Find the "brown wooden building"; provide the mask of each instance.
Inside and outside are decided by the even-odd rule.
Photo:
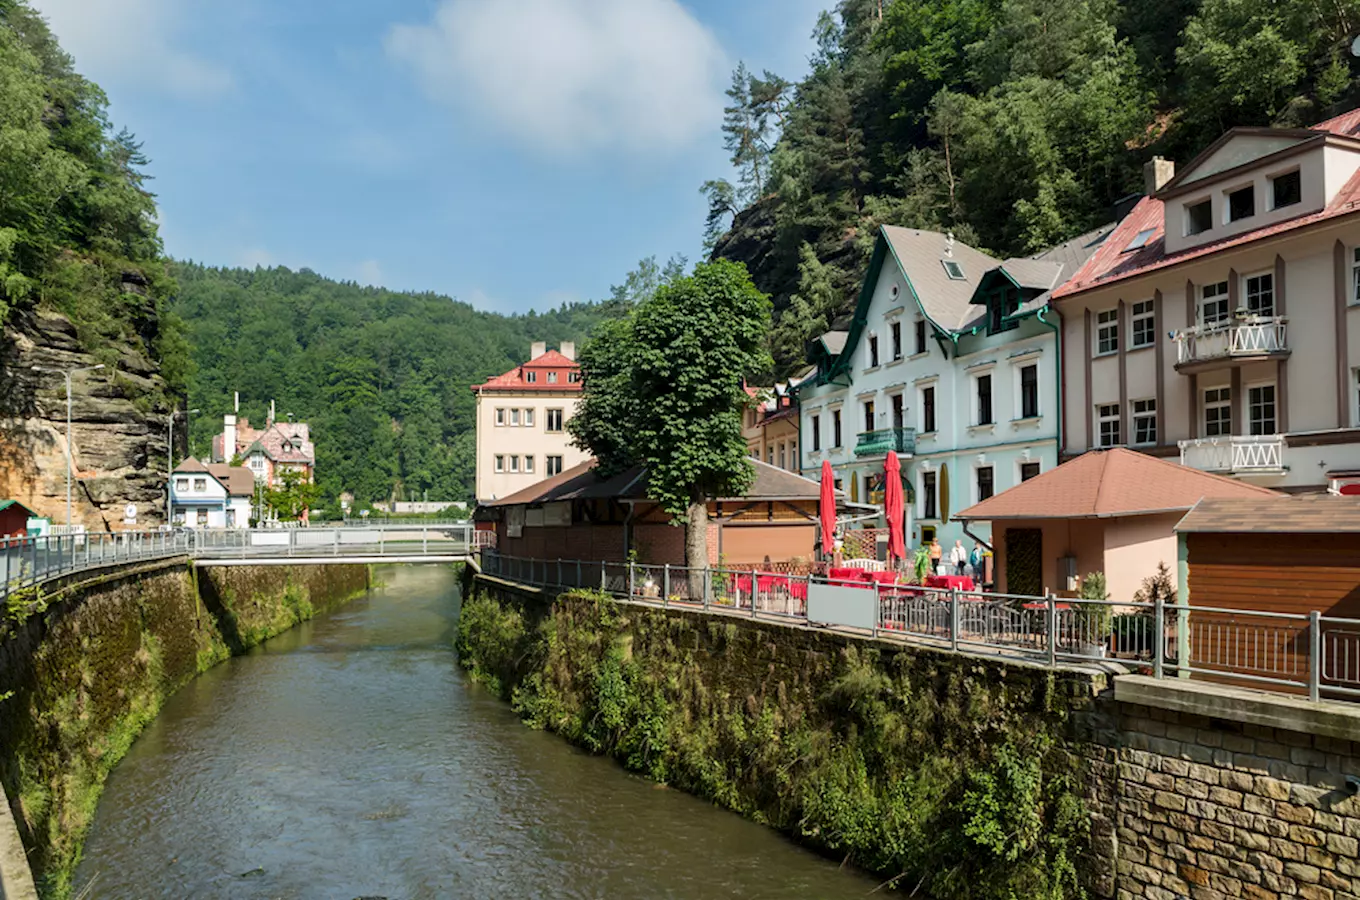
[[[479,515],[494,521],[498,551],[504,555],[529,558],[619,562],[627,560],[629,551],[636,550],[639,563],[680,565],[685,562],[684,529],[670,524],[670,518],[647,494],[646,469],[634,468],[607,480],[596,476],[593,460],[483,507]],[[756,478],[744,496],[710,501],[709,564],[739,567],[766,566],[786,568],[810,565],[815,555],[820,484],[754,459]],[[839,516],[867,513],[871,510],[838,499]]]
[[[22,537],[27,535],[27,526],[28,520],[37,514],[16,500],[0,500],[0,537]]]

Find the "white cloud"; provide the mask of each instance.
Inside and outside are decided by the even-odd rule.
[[[197,97],[230,89],[233,80],[225,67],[182,50],[180,27],[184,19],[185,5],[181,0],[35,0],[34,5],[48,20],[64,49],[75,58],[77,70],[96,79],[124,78],[186,96]]]
[[[383,274],[378,261],[369,259],[360,263],[358,267],[358,276],[357,280],[359,284],[375,287],[382,287]]]
[[[680,147],[719,126],[723,101],[721,87],[727,67],[723,52],[712,33],[675,0],[520,0],[514,3],[479,0],[443,0],[428,25],[395,25],[385,38],[388,56],[412,69],[427,93],[437,101],[473,109],[511,136],[544,153],[602,150],[655,151]]]

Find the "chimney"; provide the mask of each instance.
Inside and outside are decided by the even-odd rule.
[[[237,416],[228,414],[224,416],[224,425],[222,449],[222,454],[224,458],[218,461],[230,463],[236,454],[237,424]]]
[[[1149,195],[1153,195],[1162,189],[1175,175],[1175,162],[1159,156],[1155,156],[1144,165],[1145,193]]]
[[[269,412],[266,425],[266,429],[272,426],[276,420],[276,410],[275,401],[271,399],[270,403]]]
[[[234,392],[234,402],[233,413],[239,415],[239,391]]]
[[[576,351],[574,342],[561,342],[559,352],[565,357],[570,360],[575,361],[575,357]]]
[[[546,342],[533,342],[531,346],[531,354],[530,361],[538,358],[545,354],[546,350]]]

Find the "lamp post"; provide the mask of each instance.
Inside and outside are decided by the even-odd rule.
[[[186,410],[188,411],[173,410],[168,418],[167,439],[167,455],[168,459],[167,482],[166,513],[166,526],[172,525],[172,499],[173,477],[173,426],[176,416],[184,413],[186,420],[186,429],[188,425],[188,417],[201,411],[198,409]]]
[[[69,534],[72,523],[72,481],[73,473],[72,424],[72,374],[79,372],[102,370],[106,367],[102,364],[93,366],[65,369],[37,366],[31,368],[36,372],[58,373],[64,375],[66,395],[66,461],[67,465],[66,520],[67,531]]]

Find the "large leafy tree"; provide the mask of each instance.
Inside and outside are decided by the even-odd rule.
[[[613,474],[635,464],[647,467],[649,496],[686,528],[686,556],[689,566],[707,565],[707,503],[711,498],[742,494],[755,476],[741,432],[741,412],[747,399],[742,379],[771,365],[765,346],[770,317],[769,299],[754,287],[744,266],[726,260],[698,265],[691,275],[665,284],[623,318],[605,324],[582,352],[583,395],[569,428],[577,443],[597,457],[602,474]]]

